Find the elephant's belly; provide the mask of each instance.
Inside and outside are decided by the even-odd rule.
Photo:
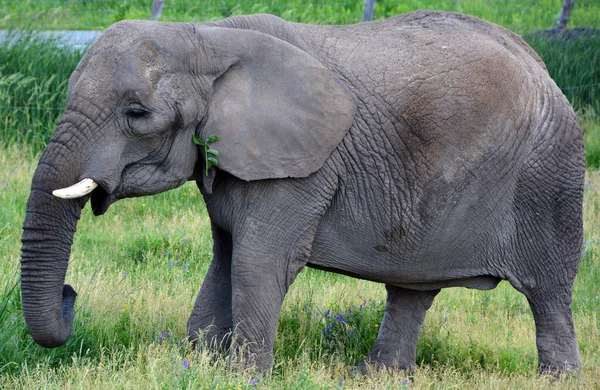
[[[453,256],[448,257],[448,253],[438,249],[422,249],[426,246],[422,241],[394,239],[372,227],[341,223],[322,223],[316,234],[308,264],[310,267],[347,275],[363,279],[419,290],[427,290],[459,286],[480,289],[493,289],[501,280],[484,267],[488,262],[477,255],[476,250],[467,246],[458,251],[454,250]]]
[[[408,259],[403,259],[391,252],[389,245],[378,244],[372,237],[373,233],[366,230],[362,235],[355,232],[353,228],[328,226],[322,224],[319,229],[314,241],[309,262],[309,266],[356,277],[380,282],[384,282],[385,277],[401,277],[400,273],[395,271]]]

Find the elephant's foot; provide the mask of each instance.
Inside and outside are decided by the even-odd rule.
[[[374,352],[372,351],[366,359],[356,366],[352,367],[351,372],[354,375],[359,375],[368,376],[372,373],[388,370],[399,371],[405,371],[412,374],[415,365],[415,361],[407,361],[410,359],[404,359],[400,358],[396,359],[381,359],[381,355],[377,358],[371,357]]]
[[[234,333],[229,337],[230,346],[226,353],[226,359],[231,367],[244,372],[253,373],[258,376],[268,374],[272,366],[274,359],[272,349],[264,348],[264,344],[262,348],[257,348],[257,344],[251,343],[246,341],[238,335]]]
[[[561,310],[543,311],[532,306],[536,328],[536,340],[538,351],[538,369],[541,374],[548,374],[556,377],[560,377],[564,374],[579,374],[581,367],[580,356],[576,340],[570,307],[566,304]]]
[[[214,359],[224,358],[231,367],[244,371],[254,372],[258,375],[263,375],[267,373],[271,367],[273,362],[273,355],[272,351],[265,347],[259,348],[254,344],[246,341],[230,328],[221,328],[211,325],[204,329],[193,332],[188,332],[188,339],[195,350],[207,350],[214,354]]]
[[[232,343],[232,330],[228,327],[223,327],[219,328],[214,325],[210,325],[204,329],[199,329],[195,331],[190,331],[196,327],[190,327],[188,330],[188,339],[196,349],[203,347],[222,353],[229,351]]]
[[[540,374],[550,375],[558,378],[565,374],[579,373],[581,366],[580,355],[576,339],[571,307],[571,292],[569,286],[554,285],[550,286],[533,282],[530,286],[524,284],[520,291],[526,295],[532,311],[536,330],[536,342],[538,353],[538,370]]]

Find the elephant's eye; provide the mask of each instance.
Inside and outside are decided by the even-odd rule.
[[[127,117],[135,119],[146,117],[150,114],[149,113],[148,111],[142,108],[136,107],[131,107],[127,109],[125,113]]]

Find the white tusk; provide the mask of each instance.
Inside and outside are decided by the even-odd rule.
[[[51,193],[56,197],[66,199],[72,199],[79,198],[88,194],[94,190],[98,185],[98,184],[91,179],[86,178],[78,183],[69,187],[55,190]]]

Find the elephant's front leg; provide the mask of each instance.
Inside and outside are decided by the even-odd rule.
[[[367,365],[380,366],[401,369],[412,369],[416,361],[416,348],[421,326],[425,318],[426,312],[432,304],[435,297],[441,290],[423,291],[417,291],[386,285],[387,297],[384,315],[374,347],[364,362],[357,367],[359,371],[366,373]]]
[[[213,259],[196,301],[191,315],[188,321],[188,334],[190,339],[194,341],[202,334],[209,346],[224,350],[229,349],[233,325],[232,312],[232,291],[231,274],[232,240],[230,234],[213,225],[212,230],[214,243],[213,250]]]
[[[265,372],[271,367],[273,360],[273,349],[278,321],[282,304],[289,287],[304,264],[278,251],[270,253],[266,252],[261,253],[245,248],[234,249],[232,269],[233,294],[232,298],[233,306],[234,342],[244,358],[247,365],[252,366],[259,372]]]

